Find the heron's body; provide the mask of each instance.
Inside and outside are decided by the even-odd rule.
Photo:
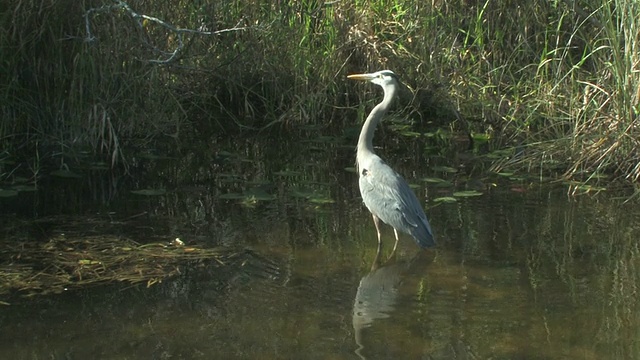
[[[398,242],[398,231],[410,234],[421,248],[435,246],[434,237],[429,223],[416,196],[405,180],[373,152],[373,135],[376,127],[388,109],[394,98],[399,85],[396,75],[388,69],[370,74],[349,75],[349,78],[359,80],[367,80],[382,87],[384,91],[384,100],[376,105],[367,118],[361,131],[357,147],[357,161],[359,177],[359,187],[364,203],[373,216],[378,236],[378,256],[381,248],[381,238],[379,224],[379,219],[394,228],[396,241],[393,251],[394,253]]]
[[[426,248],[435,245],[430,225],[422,209],[418,200],[405,180],[376,155],[374,155],[375,159],[369,162],[366,168],[364,167],[360,170],[359,187],[365,205],[372,214],[395,229],[411,235],[421,248]]]

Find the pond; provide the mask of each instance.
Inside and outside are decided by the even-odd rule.
[[[527,178],[481,175],[460,164],[444,166],[411,146],[409,141],[386,145],[382,156],[414,185],[419,198],[428,198],[424,205],[438,241],[437,249],[420,250],[408,236],[402,236],[396,256],[371,271],[377,243],[374,225],[359,197],[350,141],[326,137],[304,144],[299,152],[287,142],[274,145],[256,140],[234,143],[212,142],[195,145],[204,151],[163,158],[141,157],[128,175],[118,180],[67,180],[45,184],[66,190],[39,197],[43,214],[65,213],[77,223],[87,214],[122,219],[136,217],[135,230],[121,224],[118,231],[141,242],[146,235],[168,240],[179,237],[188,244],[237,248],[247,252],[240,266],[230,268],[183,265],[179,274],[152,286],[115,283],[42,296],[10,298],[0,308],[0,359],[139,359],[252,358],[351,359],[607,359],[640,359],[640,314],[638,310],[640,207],[606,192],[593,195],[569,196],[564,186],[541,186]],[[393,231],[384,226],[385,257],[393,245]],[[65,220],[59,220],[43,236],[53,236],[65,230]]]

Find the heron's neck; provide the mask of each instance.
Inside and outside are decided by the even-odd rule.
[[[395,88],[391,88],[389,89],[385,88],[383,101],[376,105],[372,110],[366,120],[361,130],[357,146],[357,163],[360,168],[364,159],[370,155],[374,154],[373,147],[373,142],[374,132],[376,127],[388,110],[395,95]]]

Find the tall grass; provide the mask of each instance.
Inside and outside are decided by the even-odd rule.
[[[521,149],[496,164],[496,169],[507,166],[559,171],[569,177],[609,172],[636,182],[640,177],[637,119],[640,81],[638,68],[639,4],[631,0],[574,3],[540,1],[516,2],[445,0],[422,2],[403,0],[383,0],[350,2],[233,0],[199,3],[189,1],[155,2],[140,0],[128,2],[137,13],[154,16],[175,27],[205,31],[228,29],[240,25],[244,30],[211,35],[192,33],[181,35],[152,21],[136,19],[121,8],[92,13],[88,20],[95,41],[87,41],[85,17],[88,9],[98,9],[115,1],[13,0],[0,7],[2,66],[0,122],[0,146],[9,157],[26,148],[66,162],[58,155],[69,153],[72,148],[90,151],[113,165],[126,159],[123,149],[130,145],[141,146],[164,139],[188,139],[195,130],[210,129],[209,136],[227,136],[238,131],[291,128],[311,124],[343,126],[357,121],[357,111],[347,110],[357,104],[370,104],[375,89],[358,87],[343,80],[347,73],[391,68],[415,91],[408,114],[431,127],[439,126],[489,135],[495,148],[511,147]],[[180,47],[172,61],[157,62],[168,57]]]

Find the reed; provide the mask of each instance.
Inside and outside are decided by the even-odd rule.
[[[357,124],[356,103],[368,105],[375,89],[364,90],[344,81],[346,73],[391,68],[415,91],[404,113],[427,131],[438,128],[484,134],[491,139],[492,149],[520,148],[496,163],[496,167],[520,167],[529,171],[552,170],[569,177],[586,177],[603,172],[636,181],[640,178],[637,119],[640,82],[638,69],[639,3],[629,0],[581,3],[582,7],[561,1],[508,2],[443,0],[421,3],[405,0],[377,0],[365,2],[226,0],[211,3],[130,1],[128,5],[138,14],[152,15],[173,27],[145,19],[140,21],[115,2],[92,1],[52,0],[11,0],[0,9],[3,35],[0,39],[0,50],[3,55],[0,115],[0,142],[5,157],[39,153],[43,160],[54,158],[56,164],[70,163],[69,149],[78,148],[114,166],[126,162],[126,148],[176,139],[188,139],[205,127],[207,135],[218,136],[268,129],[280,131],[310,124],[341,127]],[[0,173],[12,172],[5,164]],[[175,32],[179,28],[196,32]]]

